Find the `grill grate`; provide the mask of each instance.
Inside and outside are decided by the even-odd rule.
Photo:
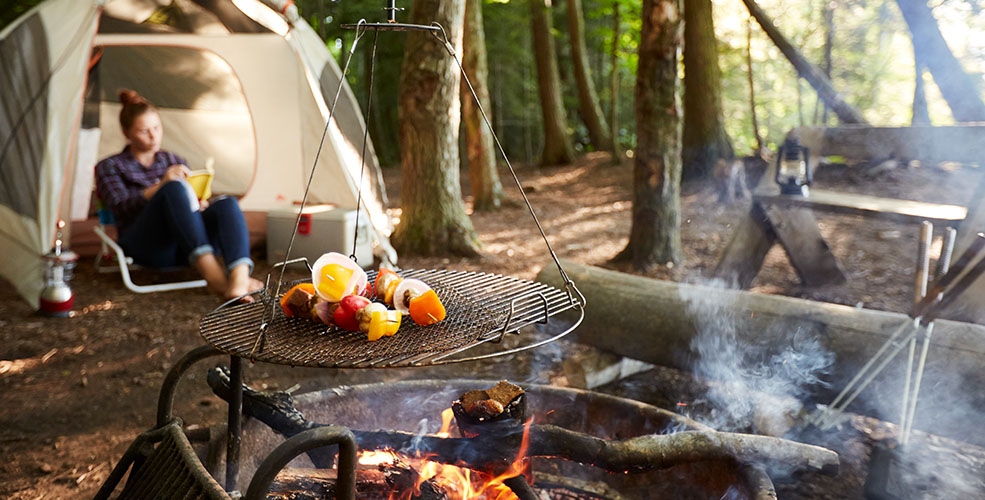
[[[416,366],[464,361],[505,354],[531,348],[564,336],[580,323],[581,317],[561,333],[546,340],[481,356],[464,357],[466,351],[480,344],[498,342],[506,334],[517,333],[520,328],[539,322],[547,322],[549,317],[570,309],[582,310],[582,303],[566,292],[544,284],[494,274],[440,270],[403,270],[401,277],[420,279],[432,287],[441,299],[447,311],[446,320],[427,327],[418,326],[405,316],[397,334],[368,342],[364,333],[348,331],[301,318],[286,317],[280,307],[274,307],[274,317],[269,319],[273,299],[265,289],[257,292],[253,303],[221,306],[204,317],[200,325],[201,335],[213,346],[227,353],[260,361],[297,366],[350,368],[371,367]],[[299,280],[282,287],[285,291],[295,284],[311,280]],[[373,271],[368,273],[371,284],[377,273]],[[268,327],[261,333],[261,327],[266,319]]]

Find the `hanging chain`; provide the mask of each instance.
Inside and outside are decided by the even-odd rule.
[[[577,288],[574,283],[566,274],[537,216],[499,139],[489,120],[461,62],[448,38],[443,26],[437,22],[432,22],[431,26],[435,26],[440,30],[441,38],[436,32],[431,33],[443,46],[456,62],[473,98],[486,126],[490,132],[498,149],[504,160],[529,212],[533,219],[543,239],[558,270],[570,300],[574,301],[576,296],[582,308],[587,302],[584,296]]]
[[[374,36],[370,67],[369,87],[367,99],[367,107],[364,134],[362,146],[360,172],[359,181],[357,189],[357,203],[352,252],[349,257],[358,264],[356,253],[358,241],[359,227],[359,219],[361,204],[363,185],[363,178],[365,170],[366,149],[367,149],[369,130],[369,124],[372,116],[371,114],[375,68],[375,62],[377,45],[379,30],[374,30]]]
[[[341,91],[345,83],[345,78],[358,42],[365,33],[365,29],[360,28],[367,22],[362,18],[358,23],[355,36],[344,65],[337,90],[328,115],[305,188],[286,253],[282,263],[275,290],[269,311],[265,309],[259,332],[250,353],[251,361],[254,357],[254,353],[260,344],[268,325],[268,321],[274,317],[276,308],[279,304],[278,300],[285,270],[295,239],[313,178],[328,131],[337,106]]]

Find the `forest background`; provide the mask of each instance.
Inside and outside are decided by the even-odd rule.
[[[808,60],[824,70],[826,45],[830,44],[830,79],[845,101],[860,111],[869,123],[879,126],[903,126],[911,123],[915,78],[914,60],[910,34],[895,1],[884,0],[762,0],[757,2],[772,18],[789,41],[799,48]],[[713,0],[714,30],[717,39],[725,127],[738,156],[750,154],[756,146],[751,114],[746,46],[749,42],[758,127],[767,147],[773,150],[791,128],[801,125],[836,125],[837,117],[825,111],[813,88],[802,78],[752,19],[741,0]],[[537,162],[543,141],[529,2],[514,0],[483,0],[483,11],[493,123],[511,159],[523,162]],[[637,49],[641,25],[641,3],[633,0],[582,0],[585,45],[594,85],[605,117],[611,117],[615,87],[618,144],[623,151],[631,151],[636,144],[633,93],[636,80]],[[403,53],[402,35],[379,37],[371,135],[383,165],[399,165],[397,88]],[[928,3],[950,48],[968,74],[980,83],[985,72],[985,14],[978,0],[942,0]],[[300,11],[339,57],[352,41],[353,31],[341,29],[341,24],[383,18],[380,1],[299,0]],[[578,113],[578,93],[573,71],[565,1],[555,1],[552,7],[553,33],[568,127],[578,153],[594,149]],[[955,122],[929,72],[922,72],[931,123],[941,125]],[[365,111],[370,50],[358,51],[348,78]]]

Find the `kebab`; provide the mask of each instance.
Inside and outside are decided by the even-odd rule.
[[[433,324],[444,319],[446,313],[436,293],[421,280],[403,279],[393,271],[381,267],[380,274],[384,279],[378,277],[371,292],[365,272],[345,256],[333,252],[321,256],[312,268],[312,283],[302,283],[291,288],[279,301],[286,317],[300,317],[352,331],[363,331],[371,342],[385,336],[392,336],[398,331],[402,315],[409,314],[416,323],[423,326]],[[389,302],[373,302],[366,296],[375,291],[377,297],[385,300],[387,296],[385,287],[389,287]],[[393,305],[396,310],[389,310],[386,305]]]
[[[441,321],[446,317],[446,311],[439,298],[432,288],[422,281],[415,279],[403,279],[396,273],[388,269],[381,268],[373,285],[373,290],[377,298],[398,311],[402,314],[409,315],[414,322],[421,326],[428,326]]]

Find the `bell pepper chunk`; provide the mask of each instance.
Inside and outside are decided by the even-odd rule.
[[[330,302],[337,302],[344,296],[349,288],[349,284],[354,272],[353,270],[338,264],[327,264],[321,268],[321,279],[317,287],[320,296]]]
[[[401,315],[395,311],[388,311],[384,312],[373,312],[369,329],[367,333],[369,341],[375,341],[384,336],[392,336],[398,331],[401,320]]]
[[[428,326],[444,320],[447,312],[434,290],[429,290],[409,302],[409,312],[412,319],[415,323],[421,326]]]

